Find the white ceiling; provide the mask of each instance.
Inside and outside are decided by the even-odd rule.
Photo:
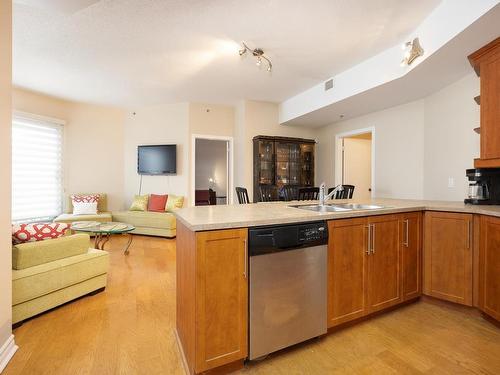
[[[128,107],[170,102],[191,101],[222,103],[233,103],[241,99],[249,99],[280,102],[403,40],[438,4],[440,0],[422,0],[410,2],[398,0],[252,0],[101,0],[14,0],[14,85],[69,99]],[[237,52],[242,39],[250,45],[263,48],[275,65],[272,74],[257,68],[252,57],[240,58]]]

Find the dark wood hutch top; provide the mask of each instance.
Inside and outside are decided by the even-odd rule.
[[[253,140],[268,140],[284,142],[308,143],[315,144],[316,142],[315,140],[311,139],[298,138],[288,137],[276,136],[258,135],[253,138]]]

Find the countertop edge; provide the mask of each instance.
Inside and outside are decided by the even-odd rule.
[[[323,220],[334,220],[390,214],[418,211],[435,211],[485,215],[489,216],[500,217],[500,211],[493,211],[486,209],[481,206],[476,206],[464,208],[447,206],[439,205],[409,205],[405,207],[389,207],[380,209],[365,211],[332,212],[328,213],[319,213],[315,216],[295,217],[278,218],[235,221],[224,223],[202,224],[192,225],[180,215],[176,215],[177,219],[190,230],[196,232],[229,229],[254,227],[281,224],[287,224],[307,222]]]

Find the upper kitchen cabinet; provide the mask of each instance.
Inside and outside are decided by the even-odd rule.
[[[466,305],[472,306],[472,281],[473,223],[471,214],[465,214],[429,211],[425,213],[424,232],[424,294],[445,300]]]
[[[303,187],[314,186],[314,163],[315,141],[310,139],[266,136],[257,136],[253,138],[254,162],[254,189],[253,197],[254,202],[260,201],[260,190],[262,186],[266,189],[275,189],[276,196],[280,197],[280,190],[285,186]]]
[[[475,168],[489,168],[500,167],[500,37],[468,56],[469,61],[480,78],[480,99],[476,100],[480,105],[480,158],[475,160]]]

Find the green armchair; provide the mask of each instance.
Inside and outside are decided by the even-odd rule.
[[[86,234],[75,234],[54,239],[13,245],[12,250],[12,294],[13,324],[16,325],[29,318],[82,296],[102,290],[106,287],[109,264],[109,254],[105,251],[90,248],[90,237]]]

